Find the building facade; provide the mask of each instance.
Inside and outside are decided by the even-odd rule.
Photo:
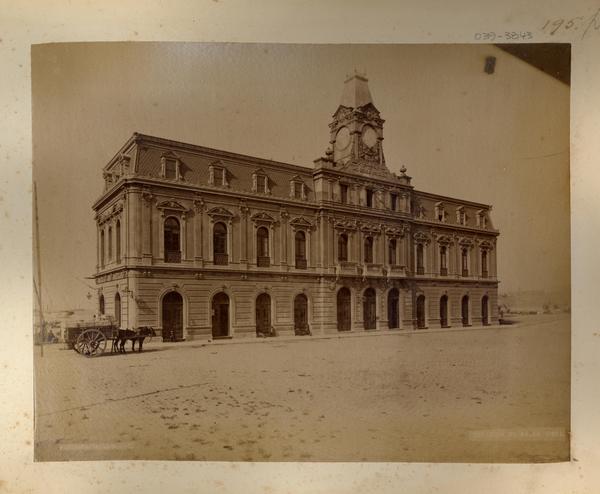
[[[380,330],[402,330],[494,324],[498,322],[496,252],[497,232],[490,219],[491,206],[415,190],[404,166],[397,175],[387,168],[383,150],[383,120],[374,104],[365,77],[356,74],[346,80],[341,101],[329,125],[329,148],[310,168],[272,161],[135,133],[104,168],[105,192],[93,205],[97,227],[97,280],[99,313],[113,316],[121,328],[152,325],[166,338],[177,340],[206,338]]]

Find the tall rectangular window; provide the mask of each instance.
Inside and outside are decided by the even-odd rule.
[[[348,186],[344,184],[341,184],[340,186],[341,202],[343,204],[348,204]]]
[[[366,206],[369,207],[373,207],[373,191],[370,189],[366,189]]]
[[[388,253],[389,263],[391,265],[396,265],[396,246],[397,242],[396,239],[391,239],[389,242],[389,249]]]
[[[391,210],[393,211],[397,211],[398,194],[392,193],[390,194]]]

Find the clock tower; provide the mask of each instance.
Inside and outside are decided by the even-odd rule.
[[[362,74],[356,73],[346,79],[341,100],[330,124],[330,147],[327,153],[328,157],[336,168],[365,175],[383,178],[392,178],[392,173],[386,168],[383,150],[383,120],[374,104],[368,85],[368,79]]]

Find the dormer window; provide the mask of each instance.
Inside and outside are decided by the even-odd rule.
[[[180,164],[180,160],[174,156],[166,155],[161,158],[161,177],[167,180],[180,180],[182,177]]]
[[[258,170],[253,173],[252,178],[252,192],[264,194],[270,194],[269,181],[267,175],[262,170]]]
[[[296,176],[291,179],[290,184],[290,197],[295,199],[304,200],[306,199],[306,187],[300,176]]]
[[[456,208],[456,220],[458,224],[465,226],[467,225],[468,218],[465,210],[463,206]]]
[[[444,205],[442,202],[436,204],[435,215],[436,213],[436,219],[440,222],[446,222],[447,218],[447,216]]]
[[[477,226],[484,229],[487,228],[487,216],[485,211],[483,210],[479,210],[477,216]]]
[[[221,187],[228,187],[229,185],[227,177],[228,177],[227,169],[223,165],[212,163],[214,164],[209,165],[209,185]]]

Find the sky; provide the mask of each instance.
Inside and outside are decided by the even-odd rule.
[[[569,86],[491,45],[296,45],[156,43],[81,43],[40,45],[32,47],[32,85],[34,173],[38,194],[44,309],[55,310],[95,306],[93,279],[96,261],[96,229],[91,206],[103,191],[102,168],[134,131],[176,140],[309,167],[328,148],[328,125],[340,99],[345,77],[356,69],[367,74],[374,102],[384,119],[384,150],[388,167],[396,173],[405,165],[416,189],[493,205],[492,222],[501,232],[498,243],[498,267],[501,292],[544,290],[569,300]],[[486,55],[498,57],[494,75],[483,72]]]

